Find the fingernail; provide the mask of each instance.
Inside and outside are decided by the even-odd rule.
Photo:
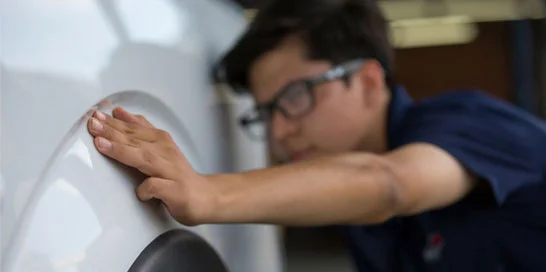
[[[91,121],[91,126],[92,130],[96,131],[97,132],[102,132],[103,128],[103,125],[97,120],[93,118]]]
[[[98,144],[101,149],[110,149],[112,147],[112,143],[108,140],[104,138],[98,138]]]
[[[101,120],[102,121],[106,121],[106,117],[105,114],[99,111],[96,111],[96,115],[97,119]]]

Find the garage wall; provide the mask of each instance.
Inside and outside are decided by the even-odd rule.
[[[481,89],[506,100],[512,100],[512,83],[510,63],[510,41],[508,23],[498,22],[494,23],[479,23],[479,34],[476,40],[469,44],[419,48],[407,49],[400,49],[396,51],[397,78],[399,82],[405,86],[414,98],[419,99],[432,96],[448,89],[473,87]]]

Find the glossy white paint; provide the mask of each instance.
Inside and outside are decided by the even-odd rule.
[[[98,108],[108,111],[116,104],[146,116],[157,126],[170,132],[194,167],[201,173],[240,171],[264,166],[266,161],[264,146],[247,138],[237,127],[234,114],[251,105],[249,98],[219,99],[211,83],[210,66],[231,44],[245,26],[244,18],[237,8],[219,0],[77,0],[69,1],[47,0],[9,0],[0,2],[2,22],[1,39],[0,175],[4,193],[0,194],[1,266],[3,271],[52,271],[126,271],[140,251],[154,238],[169,228],[183,227],[172,220],[160,206],[138,202],[133,191],[142,176],[105,158],[95,150],[85,125],[90,110]],[[232,271],[281,271],[280,247],[274,227],[253,225],[206,225],[192,228],[214,246]]]

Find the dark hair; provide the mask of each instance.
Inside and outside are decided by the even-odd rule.
[[[392,88],[394,84],[392,78],[393,68],[393,51],[389,41],[388,23],[382,14],[376,0],[272,0],[262,9],[258,13],[246,31],[231,50],[225,55],[217,67],[223,76],[221,80],[232,86],[238,93],[248,88],[248,71],[253,62],[261,56],[274,48],[287,37],[296,34],[304,43],[307,50],[308,58],[312,60],[326,60],[336,65],[348,60],[357,59],[373,58],[381,63],[387,75],[387,84]]]

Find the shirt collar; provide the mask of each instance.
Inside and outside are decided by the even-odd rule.
[[[412,105],[413,101],[403,86],[397,86],[395,89],[391,90],[391,98],[388,109],[388,120],[387,127],[388,145],[390,150],[394,149],[399,141],[400,135],[397,131],[401,124],[403,118],[406,112]]]

